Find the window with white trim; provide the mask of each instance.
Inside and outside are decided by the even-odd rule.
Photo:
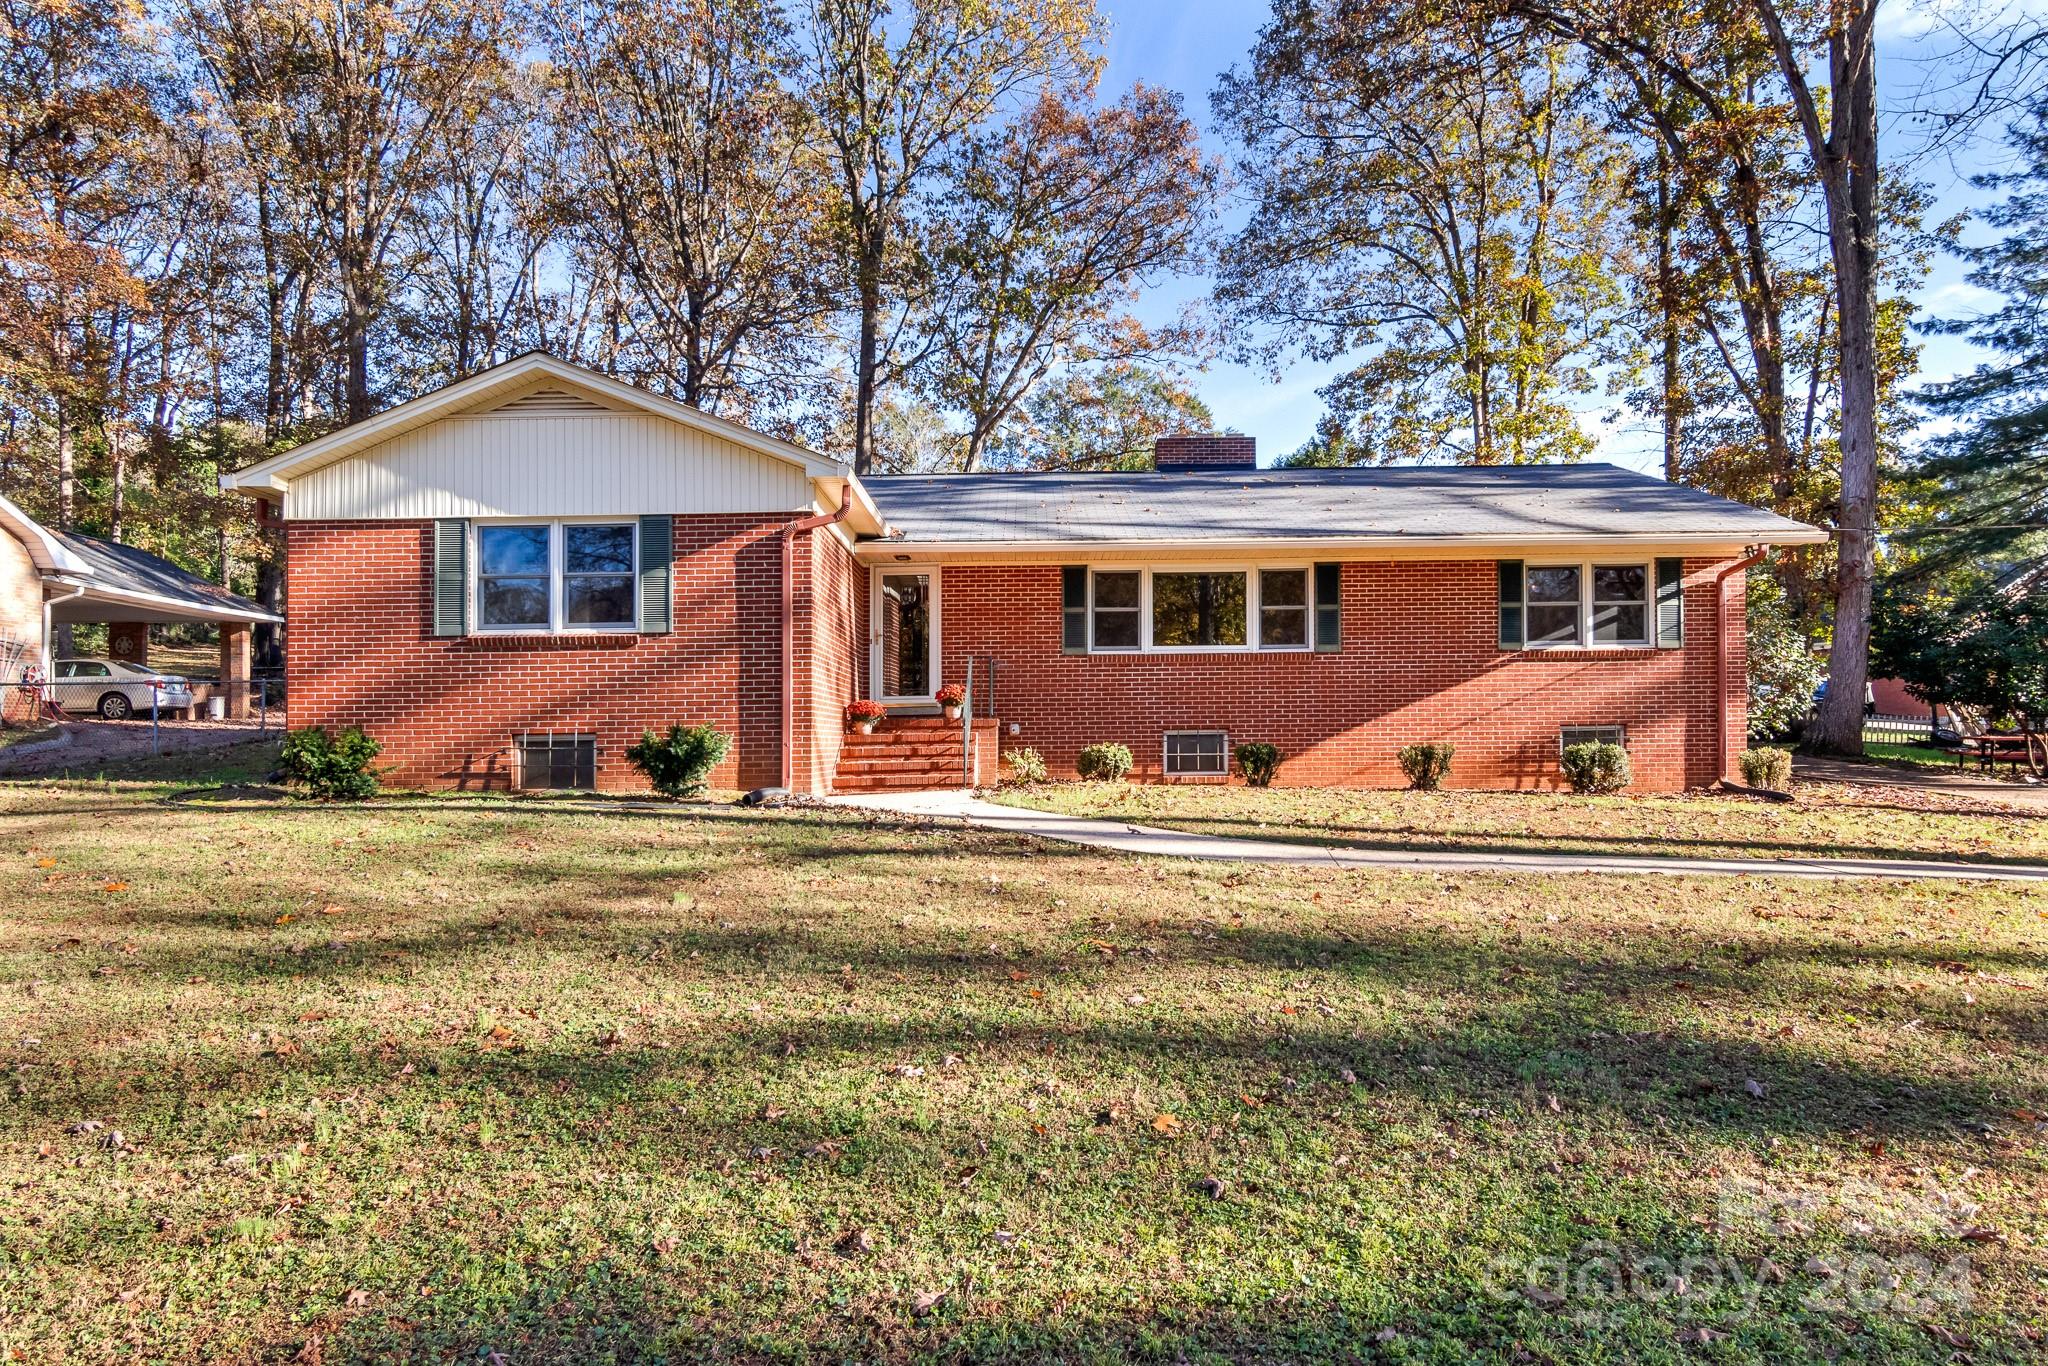
[[[1097,571],[1091,575],[1091,643],[1095,651],[1137,651],[1142,645],[1142,619],[1143,573],[1135,571]]]
[[[630,631],[637,626],[638,525],[634,522],[541,521],[518,523],[479,523],[475,529],[475,628],[483,632]]]
[[[1188,775],[1204,775],[1215,776],[1227,773],[1227,733],[1220,731],[1198,731],[1194,732],[1167,732],[1164,737],[1163,768],[1167,776]]]
[[[1526,648],[1536,649],[1582,646],[1648,646],[1651,642],[1651,597],[1654,578],[1648,563],[1621,563],[1527,564],[1524,579]]]
[[[1259,640],[1262,648],[1306,648],[1310,645],[1309,626],[1310,597],[1309,588],[1309,571],[1305,568],[1263,569],[1259,572]]]
[[[1094,569],[1088,575],[1089,650],[1094,653],[1181,652],[1225,652],[1255,650],[1309,650],[1312,646],[1310,614],[1312,608],[1310,571],[1307,566],[1247,567],[1222,568]]]

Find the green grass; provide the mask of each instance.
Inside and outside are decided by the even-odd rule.
[[[1876,742],[1865,742],[1864,757],[1878,762],[1955,771],[1959,768],[1954,752],[1925,744],[1907,744]],[[1974,763],[1967,766],[1974,771]]]
[[[1796,803],[1782,804],[1735,796],[1702,795],[1585,797],[1553,792],[1375,790],[1074,782],[1005,788],[990,795],[1007,804],[1229,837],[1292,840],[1322,845],[1401,850],[1452,848],[1541,853],[1647,854],[1694,857],[1951,859],[1988,862],[2048,862],[2048,812],[1987,804],[1972,797],[1891,787],[1844,788],[1799,783]]]
[[[206,793],[181,772],[146,782],[0,785],[0,1360],[689,1362],[697,1360],[1870,1360],[2038,1360],[2048,1310],[2048,901],[1998,885],[1413,876],[1139,860],[856,814],[401,797],[354,809]],[[1615,1294],[1608,1261],[1635,1268]]]

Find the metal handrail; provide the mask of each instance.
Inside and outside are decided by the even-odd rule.
[[[975,677],[975,659],[971,654],[967,660],[967,668],[962,709],[962,767],[963,787],[973,787],[973,728]]]

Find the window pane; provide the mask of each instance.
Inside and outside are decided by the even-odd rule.
[[[1095,613],[1093,645],[1097,649],[1135,649],[1139,647],[1140,615],[1134,610],[1105,611],[1100,609]]]
[[[883,577],[880,608],[882,617],[880,628],[884,696],[926,698],[931,694],[930,671],[931,580],[929,574],[890,574]]]
[[[595,526],[587,525],[569,525],[564,527],[565,543],[565,573],[633,574],[634,570],[634,531],[630,525]]]
[[[1242,574],[1153,574],[1153,643],[1162,646],[1196,646],[1243,645],[1246,641],[1246,576]]]
[[[1530,603],[1542,602],[1575,604],[1579,601],[1580,589],[1579,570],[1576,566],[1561,567],[1533,567],[1527,570],[1527,598]]]
[[[485,526],[478,530],[479,572],[485,575],[514,574],[545,574],[549,571],[548,528],[544,525],[534,526]]]
[[[1136,573],[1117,572],[1113,573],[1099,573],[1094,576],[1094,603],[1097,608],[1119,608],[1138,609],[1140,602],[1140,575]]]
[[[564,579],[564,610],[566,623],[580,625],[630,625],[634,622],[633,581],[630,575],[582,575]]]
[[[1647,610],[1641,605],[1621,606],[1595,606],[1593,614],[1593,639],[1599,642],[1622,643],[1646,643]]]
[[[1094,574],[1093,581],[1094,617],[1092,635],[1093,649],[1137,649],[1140,645],[1140,617],[1141,577],[1140,573],[1119,571]]]
[[[479,583],[479,612],[481,623],[486,626],[533,626],[545,628],[549,625],[548,582],[545,578],[487,578]]]
[[[1527,612],[1528,641],[1532,644],[1575,644],[1578,640],[1579,610],[1577,606],[1542,606],[1532,603]]]
[[[1595,603],[1608,602],[1637,603],[1646,601],[1647,577],[1644,566],[1596,566],[1593,570],[1593,589]]]
[[[1282,607],[1305,606],[1307,601],[1307,574],[1305,570],[1269,570],[1261,572],[1261,607]]]
[[[1263,607],[1261,612],[1260,643],[1266,647],[1303,646],[1307,644],[1307,614],[1305,608],[1283,608]]]
[[[1166,772],[1171,773],[1224,773],[1225,736],[1221,732],[1172,734],[1165,737]]]

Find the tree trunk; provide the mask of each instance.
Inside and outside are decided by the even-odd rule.
[[[1661,340],[1661,393],[1660,406],[1663,434],[1663,464],[1666,481],[1677,484],[1682,474],[1681,443],[1682,433],[1680,363],[1680,349],[1673,244],[1676,216],[1671,192],[1669,153],[1661,138],[1657,142],[1657,263]]]
[[[855,405],[854,471],[858,475],[870,474],[874,461],[873,413],[877,395],[877,373],[879,366],[880,287],[878,262],[873,264],[863,259],[859,284],[859,327]]]
[[[1868,0],[1839,17],[1829,39],[1831,103],[1826,143],[1814,149],[1826,197],[1839,329],[1842,482],[1838,527],[1838,575],[1827,696],[1808,733],[1812,748],[1839,753],[1861,754],[1864,698],[1867,685],[1877,491],[1877,305],[1876,294],[1878,165],[1873,0]]]

